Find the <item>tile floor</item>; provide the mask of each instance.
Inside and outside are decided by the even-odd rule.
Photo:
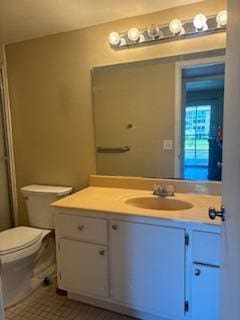
[[[10,308],[5,311],[5,320],[74,320],[133,320],[132,318],[94,307],[78,302],[67,299],[67,297],[60,296],[56,294],[56,287],[54,283],[46,287],[42,286],[35,291],[32,295],[17,305]]]

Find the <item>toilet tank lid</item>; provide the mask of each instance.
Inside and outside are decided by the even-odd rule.
[[[52,194],[60,196],[70,194],[73,188],[71,187],[55,186],[45,185],[31,184],[33,185],[28,185],[21,188],[21,191],[26,194],[28,193],[47,194]]]

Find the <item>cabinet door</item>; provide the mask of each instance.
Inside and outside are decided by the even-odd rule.
[[[58,258],[59,266],[59,271],[61,275],[61,284],[62,288],[68,291],[94,296],[104,297],[108,296],[108,249],[104,246],[85,243],[78,241],[62,239],[60,241],[59,260]]]
[[[219,292],[220,270],[218,267],[206,266],[207,265],[193,264],[192,285],[192,320],[219,320]]]
[[[120,302],[151,313],[164,316],[168,318],[178,319],[184,315],[184,306],[185,294],[184,290],[185,278],[185,231],[181,229],[134,223],[115,221],[112,224],[111,241],[112,239],[111,265],[112,293],[113,298]]]

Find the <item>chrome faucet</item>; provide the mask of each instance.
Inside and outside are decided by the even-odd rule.
[[[160,186],[162,185],[154,185],[153,190],[153,195],[156,195],[161,197],[165,197],[174,196],[174,185]]]

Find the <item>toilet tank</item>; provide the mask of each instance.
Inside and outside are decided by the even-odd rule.
[[[51,229],[55,229],[54,218],[54,213],[53,209],[50,204],[59,199],[71,193],[72,187],[53,186],[45,185],[38,185],[34,184],[30,185],[20,188],[26,202],[30,224],[33,227]]]

